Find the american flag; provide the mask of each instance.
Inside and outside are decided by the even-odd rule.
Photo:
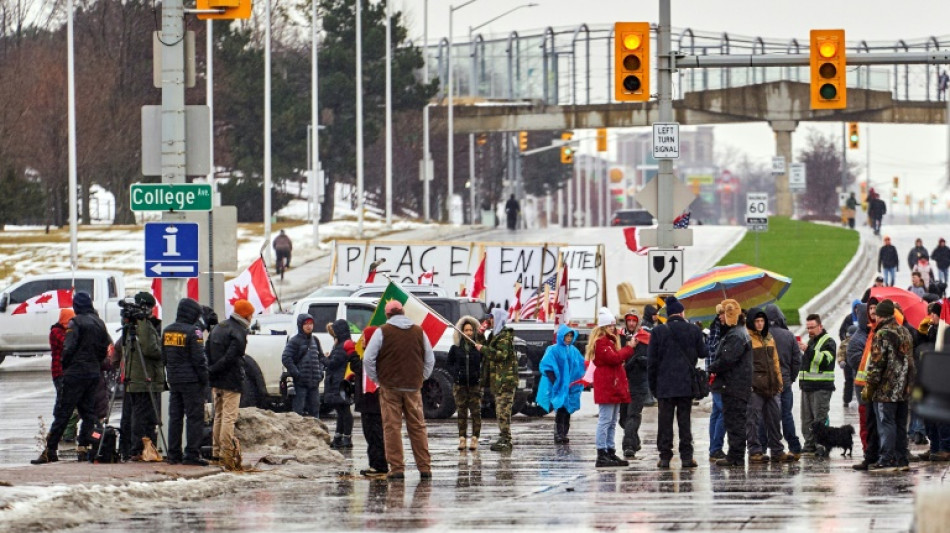
[[[521,315],[522,318],[533,318],[538,312],[543,301],[546,287],[550,289],[549,294],[549,303],[554,301],[555,294],[554,292],[557,276],[557,271],[544,281],[541,285],[529,299],[522,304]]]
[[[678,217],[674,219],[673,223],[673,227],[679,229],[684,229],[688,227],[690,221],[691,211],[686,211]]]

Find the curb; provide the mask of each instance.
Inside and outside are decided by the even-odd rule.
[[[808,315],[814,313],[824,316],[843,305],[849,304],[854,294],[862,293],[876,272],[875,243],[863,232],[859,231],[859,243],[855,254],[836,279],[826,288],[802,306],[799,310],[799,323],[804,324]]]

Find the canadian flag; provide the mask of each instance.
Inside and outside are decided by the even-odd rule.
[[[435,272],[433,268],[433,270],[429,270],[424,272],[418,277],[417,284],[420,285],[433,285]]]
[[[638,245],[639,227],[627,227],[622,229],[628,249],[639,255],[643,256],[648,254],[649,247],[642,247]]]
[[[153,310],[153,315],[157,318],[161,318],[162,304],[163,299],[162,294],[162,278],[153,278],[151,289],[157,303]],[[199,291],[198,278],[189,278],[187,284],[187,297],[199,301]]]
[[[515,283],[515,292],[513,301],[509,307],[508,312],[508,318],[516,320],[518,319],[518,313],[522,307],[522,285],[519,283]]]
[[[472,277],[469,285],[466,291],[467,295],[471,298],[478,299],[485,288],[485,254],[483,254],[478,267]]]
[[[559,277],[557,289],[552,307],[552,311],[554,315],[555,324],[565,323],[569,320],[568,299],[568,265],[564,263]]]
[[[42,293],[21,303],[13,310],[12,314],[24,314],[72,307],[72,290],[63,289],[53,290]]]
[[[256,313],[262,313],[274,303],[277,299],[272,290],[269,276],[262,258],[259,258],[237,277],[225,283],[225,309],[228,316],[232,315],[234,303],[241,299],[247,300],[254,306]]]

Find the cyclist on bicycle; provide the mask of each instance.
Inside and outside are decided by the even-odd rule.
[[[279,272],[289,267],[291,259],[292,247],[291,239],[286,234],[284,230],[281,230],[279,234],[273,239],[273,247],[276,253],[277,268]]]

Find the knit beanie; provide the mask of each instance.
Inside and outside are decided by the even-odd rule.
[[[667,309],[667,315],[669,316],[683,313],[685,311],[685,307],[679,301],[675,296],[670,296],[665,300],[665,304]]]
[[[352,340],[348,340],[344,342],[343,347],[345,352],[349,354],[354,353],[356,345],[354,341]]]
[[[249,320],[253,316],[255,312],[254,306],[247,300],[242,299],[235,302],[233,308],[235,313],[242,317]]]
[[[728,299],[721,302],[721,305],[724,313],[723,318],[724,323],[728,326],[735,326],[738,324],[738,320],[741,313],[741,306],[736,300]]]
[[[875,312],[879,317],[886,318],[894,316],[895,307],[893,301],[886,299],[877,304]]]
[[[616,319],[614,315],[606,307],[602,307],[598,312],[598,321],[597,323],[598,327],[602,327],[612,325],[616,325]]]
[[[90,312],[94,309],[91,297],[88,293],[81,291],[75,294],[73,298],[73,308],[76,313],[79,314]]]

